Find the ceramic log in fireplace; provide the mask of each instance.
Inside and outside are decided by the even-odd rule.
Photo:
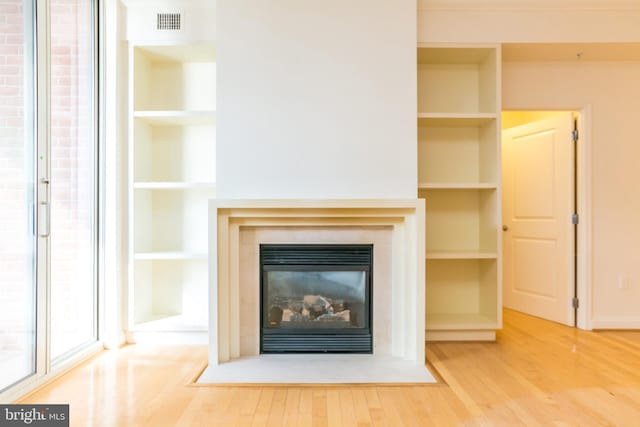
[[[373,250],[373,245],[313,244],[260,244],[261,283],[261,353],[372,353],[372,302],[371,294]]]

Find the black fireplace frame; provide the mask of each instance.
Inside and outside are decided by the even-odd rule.
[[[261,354],[282,353],[350,353],[373,354],[373,349],[373,244],[260,244],[260,350]],[[268,271],[356,271],[365,273],[365,314],[363,327],[349,328],[315,328],[311,329],[301,328],[276,328],[268,326],[267,315],[268,309],[265,295],[267,283],[267,275]]]

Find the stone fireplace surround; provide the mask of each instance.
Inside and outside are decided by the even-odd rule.
[[[424,201],[419,199],[345,200],[230,200],[214,199],[209,201],[209,279],[210,311],[209,366],[202,377],[215,378],[217,370],[222,382],[265,382],[260,374],[253,375],[246,362],[253,359],[264,372],[265,361],[274,360],[272,368],[276,370],[285,358],[288,371],[296,371],[295,360],[304,360],[303,367],[289,382],[318,382],[311,373],[315,371],[312,360],[336,360],[343,371],[348,370],[349,359],[359,366],[376,361],[370,368],[378,372],[388,371],[392,375],[378,377],[382,383],[387,376],[394,382],[404,382],[391,372],[405,369],[407,382],[421,382],[421,372],[429,373],[425,367],[424,336],[425,302],[424,279]],[[259,243],[374,243],[373,282],[373,321],[374,355],[259,355]],[[228,380],[235,364],[243,378],[237,381]],[[350,382],[361,382],[354,378]]]

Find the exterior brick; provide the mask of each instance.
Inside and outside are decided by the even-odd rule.
[[[11,14],[21,18],[22,14],[22,4],[18,1],[6,1],[0,4],[0,14],[5,15],[5,16]]]

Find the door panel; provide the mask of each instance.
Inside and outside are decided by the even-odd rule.
[[[513,138],[514,144],[512,150],[513,161],[518,167],[513,169],[514,175],[513,180],[514,190],[513,213],[514,219],[522,220],[533,219],[541,220],[546,219],[553,219],[554,215],[553,197],[548,196],[554,192],[554,132],[541,132],[532,134],[527,134]]]
[[[571,302],[574,295],[574,227],[571,222],[571,216],[574,212],[574,190],[573,157],[574,149],[572,140],[573,120],[571,113],[563,114],[503,131],[503,218],[505,231],[503,235],[503,272],[504,306],[550,320],[569,325],[574,325],[574,314]]]
[[[92,28],[93,22],[92,0],[51,0],[49,8],[51,25],[50,52],[51,93],[50,98],[51,132],[50,139],[51,201],[50,266],[51,282],[51,357],[55,358],[96,339],[95,291],[96,287],[96,250],[95,239],[96,169],[95,130],[93,116],[95,112],[93,69],[94,65]]]
[[[523,295],[553,299],[556,294],[554,283],[554,278],[556,273],[555,262],[552,255],[556,252],[557,240],[538,239],[514,238],[512,241],[513,274],[518,280],[513,283],[513,290]],[[537,268],[538,264],[544,265],[549,267],[543,269]],[[531,260],[537,260],[537,262],[531,262]]]

